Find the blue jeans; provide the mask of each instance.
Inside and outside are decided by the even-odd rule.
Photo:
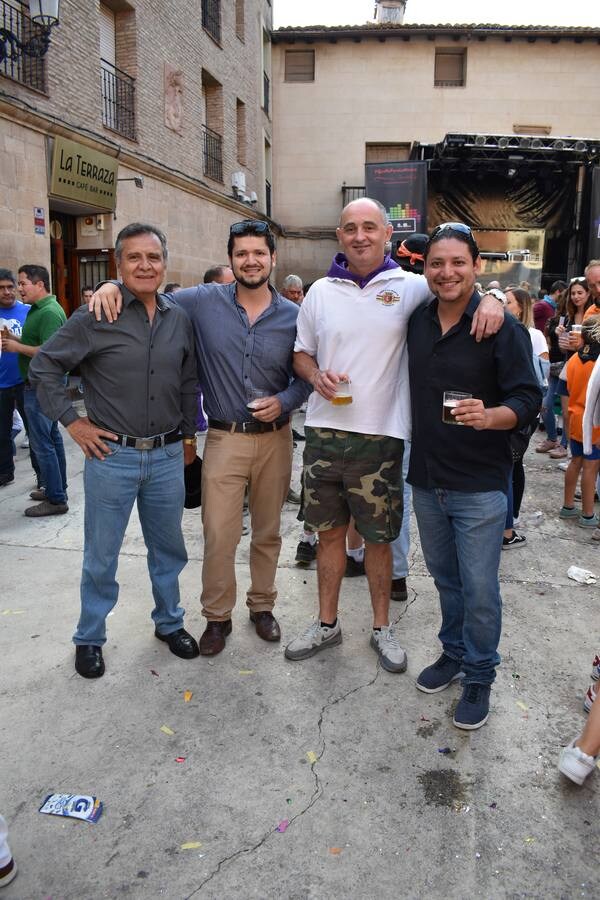
[[[67,503],[67,487],[66,464],[63,441],[57,423],[44,415],[37,399],[35,389],[26,384],[24,392],[24,403],[30,443],[35,455],[40,471],[39,480],[46,490],[46,498],[53,503]]]
[[[12,426],[14,408],[18,410],[24,422],[25,428],[28,428],[27,418],[24,407],[24,387],[23,382],[9,387],[0,388],[0,475],[14,476],[14,457],[15,453],[14,438]],[[33,450],[30,446],[30,459],[39,482],[40,479],[40,470]]]
[[[392,574],[393,579],[405,578],[408,574],[408,555],[410,551],[410,535],[411,487],[407,480],[410,457],[411,441],[405,440],[404,446],[402,472],[403,482],[403,519],[400,534],[391,544],[393,565]]]
[[[498,574],[507,504],[506,494],[499,492],[470,493],[437,489],[427,490],[413,486],[413,502],[425,561],[440,596],[442,623],[439,636],[444,652],[450,657],[461,662],[467,683],[492,684],[500,657],[497,650],[501,632],[501,602]]]
[[[106,640],[106,618],[117,602],[119,586],[115,579],[120,549],[135,500],[147,550],[147,560],[155,606],[152,615],[156,630],[162,634],[169,634],[183,627],[184,609],[179,605],[180,599],[178,576],[188,561],[181,526],[185,493],[182,443],[178,442],[149,451],[142,451],[110,444],[113,452],[103,460],[86,458],[84,470],[85,507],[84,528],[84,553],[81,583],[81,616],[73,640],[75,644],[103,645]]]
[[[559,384],[559,380],[558,376],[548,375],[548,387],[543,400],[542,409],[542,419],[547,435],[548,440],[557,441],[557,433],[556,420],[554,410],[554,403],[557,392],[557,388]],[[561,438],[561,445],[566,448],[567,446],[567,436],[563,427],[563,432]]]

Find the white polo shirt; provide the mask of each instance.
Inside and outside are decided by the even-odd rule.
[[[352,280],[333,277],[321,278],[310,287],[301,307],[297,322],[297,335],[294,350],[304,352],[315,358],[320,369],[349,374],[352,391],[352,404],[335,406],[314,391],[309,398],[305,425],[314,427],[333,428],[366,434],[379,434],[410,440],[411,432],[410,399],[406,342],[408,322],[413,311],[432,297],[424,277],[398,269],[383,270],[362,289]]]

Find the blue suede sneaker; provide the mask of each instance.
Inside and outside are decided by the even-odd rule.
[[[475,683],[466,683],[463,688],[463,693],[454,713],[453,724],[457,727],[464,730],[476,730],[485,724],[489,715],[489,701],[491,686]]]
[[[442,653],[436,662],[422,670],[416,681],[416,687],[420,690],[427,693],[433,693],[441,691],[448,687],[452,682],[464,678],[464,674],[461,670],[461,663]]]

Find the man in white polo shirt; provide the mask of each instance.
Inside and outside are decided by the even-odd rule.
[[[345,536],[350,515],[365,540],[365,564],[373,609],[371,644],[387,671],[403,672],[408,660],[388,620],[392,574],[390,544],[398,535],[402,521],[402,469],[403,441],[410,438],[410,403],[406,341],[408,322],[413,311],[432,297],[424,277],[403,271],[384,251],[393,231],[383,205],[366,197],[346,205],[336,233],[343,252],[337,254],[327,276],[315,282],[305,298],[298,317],[294,361],[295,373],[313,385],[305,423],[304,490],[305,529],[319,532],[318,560],[319,618],[285,648],[285,656],[292,660],[301,660],[343,640],[337,613],[340,587],[346,565]],[[478,339],[499,329],[504,319],[503,309],[495,298],[484,298],[472,330]],[[352,400],[341,398],[349,390]]]

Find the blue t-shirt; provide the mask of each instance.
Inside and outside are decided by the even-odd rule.
[[[29,305],[16,301],[11,308],[0,307],[0,330],[6,328],[16,336],[21,337],[22,327],[30,309]],[[19,370],[18,361],[19,354],[15,353],[2,351],[0,358],[0,389],[10,387],[24,382]]]

